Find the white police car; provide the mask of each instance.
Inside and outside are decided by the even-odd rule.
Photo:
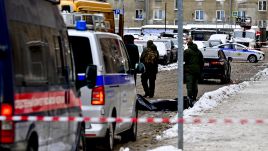
[[[247,49],[249,48],[241,44],[237,43],[224,43],[226,44],[222,44],[209,48],[205,48],[202,50],[202,54],[210,56],[209,55],[211,51],[219,50],[223,50],[227,58],[231,58],[233,60],[244,61],[248,61],[252,63],[255,63],[259,61],[264,60],[265,56],[264,52],[257,50]]]
[[[111,117],[116,118],[118,117],[133,118],[137,117],[138,112],[136,106],[136,90],[134,78],[134,69],[130,69],[130,61],[124,44],[120,36],[111,33],[90,31],[83,26],[76,29],[68,29],[69,38],[73,51],[75,67],[76,67],[76,77],[78,80],[75,84],[80,91],[82,103],[83,116],[100,119],[106,117]],[[113,150],[114,138],[120,133],[124,132],[129,139],[136,140],[137,130],[137,123],[123,123],[109,122],[103,123],[85,122],[84,127],[85,131],[84,135],[85,137],[87,150],[90,150],[95,147],[97,140],[102,142],[102,147],[105,147],[105,150]]]

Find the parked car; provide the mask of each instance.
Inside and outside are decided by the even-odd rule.
[[[204,67],[202,73],[201,81],[205,79],[220,79],[222,83],[226,83],[230,82],[231,78],[231,67],[230,63],[231,59],[226,57],[223,51],[221,50],[216,50],[213,55],[211,54],[208,56],[204,55]]]
[[[69,29],[68,31],[70,40],[74,55],[74,61],[76,68],[76,78],[81,80],[77,84],[77,86],[81,92],[82,107],[83,111],[83,116],[96,118],[107,117],[117,118],[118,117],[133,118],[137,117],[138,113],[136,106],[136,90],[134,78],[134,69],[130,69],[130,62],[123,42],[119,35],[110,33],[89,31],[90,30],[83,30]],[[124,133],[127,139],[136,140],[137,132],[137,123],[125,123],[108,122],[106,123],[84,122],[84,134],[88,151],[92,149],[96,146],[96,142],[101,141],[105,150],[112,150],[114,145],[114,140],[117,135]],[[93,88],[89,87],[87,81],[88,81],[87,77],[91,77],[92,74],[96,76],[94,81],[90,83],[94,84]],[[89,67],[93,69],[95,65],[96,73],[92,72],[87,72]],[[87,110],[84,108],[90,108]]]
[[[220,40],[210,40],[203,42],[204,43],[204,47],[212,47],[222,44],[222,41]]]
[[[227,43],[219,45],[218,45],[211,48],[204,48],[203,50],[203,54],[207,54],[212,53],[214,52],[212,51],[223,50],[227,58],[232,58],[232,60],[244,61],[248,61],[251,63],[255,63],[259,61],[264,60],[265,56],[264,52],[258,50],[254,50],[250,49],[247,47],[241,44],[237,43]]]
[[[164,65],[168,65],[167,64],[172,62],[172,58],[173,58],[171,50],[171,44],[167,42],[161,41],[157,41],[159,40],[155,41],[154,42],[154,43],[156,46],[159,53],[159,62]]]
[[[230,35],[228,34],[212,34],[208,40],[209,41],[218,40],[222,42],[220,43],[225,43],[229,42],[230,38]]]
[[[242,27],[242,29],[234,29],[233,36],[233,37],[232,41],[238,43],[239,43],[253,49],[254,48],[256,48],[256,41],[258,38],[258,36],[256,36],[256,30],[254,29],[245,29],[245,31]]]
[[[173,41],[172,43],[171,39],[156,39],[158,40],[153,40],[153,42],[156,46],[159,53],[159,63],[165,65],[172,62],[177,61],[177,49],[179,49],[175,47]],[[136,44],[140,44],[146,47],[147,43],[147,41],[145,40],[135,40],[134,43]]]

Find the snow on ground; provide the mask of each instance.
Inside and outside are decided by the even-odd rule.
[[[159,65],[158,68],[159,71],[168,71],[173,70],[178,68],[178,64],[176,63],[171,63],[173,64],[163,65]]]
[[[237,93],[245,88],[250,86],[255,81],[260,80],[258,81],[264,80],[268,78],[268,68],[267,68],[257,73],[252,79],[251,77],[251,81],[246,81],[239,84],[235,84],[227,86],[225,86],[214,91],[208,92],[203,95],[195,104],[193,108],[191,108],[184,110],[183,114],[186,119],[191,117],[192,116],[199,115],[203,113],[205,111],[215,107],[220,103],[231,96],[237,94]],[[157,136],[156,139],[159,141],[164,140],[169,138],[173,138],[178,136],[178,126],[176,123],[173,127],[163,132],[161,136]],[[167,151],[165,150],[174,151],[178,151],[178,149],[172,146],[162,146],[160,147],[149,151]],[[176,63],[165,66],[159,66],[159,71],[166,70],[172,70],[177,69],[177,63]],[[175,119],[179,116],[177,115],[172,118]]]
[[[167,146],[163,146],[150,150],[146,150],[149,151],[183,151],[180,149],[178,149],[171,145]],[[129,148],[120,148],[120,150],[118,151],[130,151]]]

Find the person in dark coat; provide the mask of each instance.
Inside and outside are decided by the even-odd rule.
[[[135,69],[135,66],[138,62],[139,64],[139,53],[138,48],[134,43],[134,36],[132,35],[124,35],[124,38],[123,36],[124,41],[128,54],[130,61],[130,65],[131,69]],[[136,82],[136,72],[134,71],[135,72],[134,74],[135,84]]]
[[[153,98],[154,96],[155,88],[155,84],[156,76],[158,72],[158,66],[159,54],[157,50],[157,47],[154,45],[152,40],[148,40],[147,42],[147,46],[144,50],[141,56],[140,60],[145,66],[145,71],[141,76],[141,81],[143,88],[145,92],[145,95],[142,97],[148,97]],[[146,56],[147,56],[149,51],[153,51],[156,55],[155,54],[156,58],[152,63],[147,63],[145,60]],[[148,84],[149,81],[149,86]]]
[[[189,48],[184,51],[184,72],[186,82],[187,94],[191,108],[193,106],[193,102],[197,100],[196,99],[198,92],[198,80],[200,77],[203,69],[204,63],[204,59],[202,53],[198,48],[197,45],[192,42],[192,38],[191,37],[187,37],[186,40],[188,47]]]

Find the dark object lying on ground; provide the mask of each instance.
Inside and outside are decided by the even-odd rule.
[[[177,98],[173,100],[172,99],[168,100],[161,100],[153,101],[149,101],[139,94],[137,94],[137,108],[138,110],[149,111],[177,111],[178,101],[177,103]],[[185,96],[183,97],[184,101],[184,109],[188,109],[189,107],[189,101],[187,97]]]

